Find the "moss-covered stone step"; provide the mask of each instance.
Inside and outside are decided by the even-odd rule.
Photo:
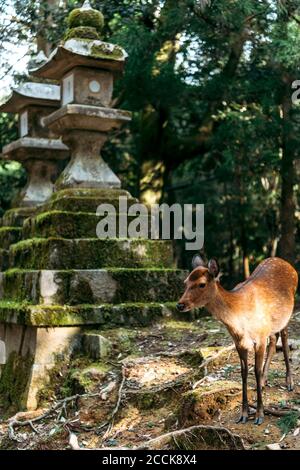
[[[36,209],[32,207],[22,207],[20,208],[14,208],[7,211],[5,213],[2,218],[0,226],[4,227],[22,227],[23,223],[26,218],[31,217],[36,213]]]
[[[9,264],[11,268],[42,269],[52,269],[56,270],[73,269],[97,269],[109,267],[113,267],[134,268],[138,267],[151,268],[169,268],[173,267],[173,251],[171,241],[153,240],[129,239],[81,239],[69,240],[61,238],[33,238],[35,239],[24,240],[10,247],[9,256]]]
[[[175,311],[175,304],[141,303],[127,303],[115,305],[109,304],[103,304],[98,306],[90,305],[68,306],[52,306],[32,305],[24,303],[19,303],[0,301],[0,323],[13,324],[19,324],[31,326],[49,327],[62,326],[99,325],[106,327],[126,325],[127,326],[146,326],[164,316],[169,316]]]
[[[8,249],[11,244],[14,244],[21,240],[22,234],[22,228],[20,227],[0,227],[0,248],[3,249]]]
[[[100,204],[110,204],[118,210],[119,206],[119,198],[121,197],[126,198],[128,207],[138,202],[138,200],[134,198],[125,190],[101,189],[91,189],[74,188],[62,190],[54,194],[50,200],[40,209],[40,212],[56,210],[65,211],[97,213],[95,212]]]
[[[26,239],[34,237],[41,237],[45,238],[50,237],[58,237],[70,239],[79,238],[93,238],[97,236],[97,224],[103,219],[107,219],[107,214],[104,216],[97,216],[96,213],[61,211],[49,211],[51,212],[42,213],[33,218],[29,218],[24,222],[23,231],[23,238]],[[119,228],[120,215],[116,214],[117,216],[116,221],[117,237],[120,237]],[[145,222],[148,223],[148,234],[150,234],[150,217],[145,217],[144,215]],[[127,223],[128,224],[136,217],[125,215]]]
[[[2,249],[0,247],[0,272],[3,271],[4,271],[8,268],[9,262],[9,254],[8,250]]]
[[[0,289],[3,299],[18,301],[28,301],[33,304],[54,305],[67,305],[89,304],[131,302],[177,302],[183,290],[183,281],[187,275],[186,271],[166,269],[114,269],[55,271],[51,270],[31,271],[12,269],[3,274],[0,280]]]

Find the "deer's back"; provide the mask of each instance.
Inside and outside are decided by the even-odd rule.
[[[268,323],[273,333],[277,332],[284,328],[288,322],[292,313],[294,305],[294,298],[297,287],[298,277],[296,270],[287,262],[279,258],[269,258],[260,263],[247,280],[243,283],[238,285],[233,291],[242,296],[244,301],[249,300],[248,308],[252,313],[251,317],[259,323],[262,320]]]

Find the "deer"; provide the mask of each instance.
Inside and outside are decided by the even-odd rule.
[[[280,334],[286,370],[286,384],[288,391],[293,391],[293,381],[289,358],[288,332],[287,327],[294,309],[294,300],[298,282],[298,274],[291,264],[278,257],[268,258],[261,262],[246,280],[238,284],[231,290],[227,290],[220,285],[220,267],[215,257],[206,264],[200,255],[195,255],[192,261],[192,271],[185,281],[185,291],[177,304],[177,309],[181,312],[187,312],[195,308],[205,307],[211,315],[224,324],[232,338],[239,356],[241,366],[242,388],[242,403],[241,414],[236,422],[246,423],[249,418],[249,410],[247,389],[248,367],[248,353],[254,351],[255,359],[255,372],[257,395],[256,411],[254,424],[261,425],[264,419],[264,411],[262,395],[263,389],[267,383],[268,372],[272,358],[276,350],[276,344]],[[265,352],[267,357],[264,363]]]

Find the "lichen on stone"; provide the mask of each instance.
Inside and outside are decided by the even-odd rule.
[[[122,48],[114,44],[112,48],[110,43],[109,45],[103,42],[104,43],[98,44],[93,44],[93,45],[91,49],[91,55],[98,58],[111,59],[122,59],[123,57],[123,52]]]

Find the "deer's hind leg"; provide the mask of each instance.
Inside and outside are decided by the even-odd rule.
[[[289,353],[288,336],[288,332],[287,327],[280,332],[281,336],[283,352],[286,368],[286,384],[288,391],[292,391],[294,386],[293,382],[291,369],[289,359]]]
[[[262,385],[263,388],[267,384],[268,378],[268,373],[270,365],[272,358],[276,351],[276,344],[279,336],[279,332],[275,335],[271,335],[269,338],[269,342],[267,350],[267,355],[263,370]]]

